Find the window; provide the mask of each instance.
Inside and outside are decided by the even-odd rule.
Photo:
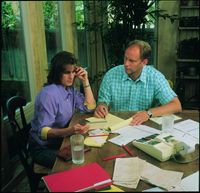
[[[62,49],[61,42],[61,36],[60,27],[59,14],[58,3],[55,1],[43,1],[43,8],[44,18],[45,28],[46,44],[47,52],[48,64],[50,64],[50,62],[53,56]]]
[[[80,62],[81,66],[86,67],[88,67],[88,56],[87,39],[87,34],[85,24],[85,12],[84,5],[83,1],[75,1],[75,18],[77,29],[77,33],[78,51],[78,59]]]
[[[4,117],[6,114],[5,110],[5,106],[7,99],[13,96],[18,95],[24,96],[29,103],[30,99],[30,91],[28,75],[27,70],[27,65],[25,51],[23,31],[23,28],[21,20],[20,9],[19,1],[3,1],[2,4],[2,42],[1,75],[1,89],[2,105],[3,113]]]

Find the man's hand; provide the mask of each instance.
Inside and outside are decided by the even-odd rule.
[[[139,125],[143,123],[144,122],[148,121],[149,117],[146,111],[140,111],[138,112],[134,115],[132,116],[132,120],[130,124],[131,125]]]
[[[104,105],[100,104],[96,107],[94,114],[95,117],[100,118],[105,118],[108,113],[108,107]]]

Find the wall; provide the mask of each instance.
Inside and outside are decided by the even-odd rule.
[[[157,65],[157,69],[161,71],[166,77],[167,79],[171,79],[175,84],[176,66],[176,46],[178,22],[177,20],[173,23],[168,19],[164,20],[163,18],[159,18],[158,25],[158,44]],[[159,9],[166,10],[169,15],[178,14],[178,9],[179,3],[176,1],[169,1],[165,0],[167,1],[160,1],[159,4]]]

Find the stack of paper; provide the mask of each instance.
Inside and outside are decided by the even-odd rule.
[[[170,190],[180,184],[182,176],[183,176],[183,172],[172,171],[168,170],[164,170],[151,164],[147,162],[142,160],[143,161],[142,166],[143,164],[142,168],[143,168],[141,172],[141,179],[146,182],[157,186],[165,189],[169,191]]]
[[[109,128],[112,130],[110,131],[114,131],[117,130],[121,128],[129,125],[132,119],[133,118],[128,118],[130,119],[123,120],[114,124],[109,126]]]
[[[84,141],[84,144],[88,146],[95,147],[102,147],[105,143],[108,137],[109,136],[99,136],[95,137],[86,137]]]
[[[137,158],[116,158],[114,170],[113,179],[113,184],[114,184],[127,187],[130,188],[136,188],[140,179],[139,161],[140,160],[136,157]]]
[[[177,186],[180,184],[183,173],[181,172],[165,170],[159,168],[149,163],[144,160],[143,160],[136,157],[132,158],[117,158],[115,164],[113,178],[113,182],[114,184],[123,186],[131,188],[137,188],[138,183],[140,179],[146,182],[168,190],[168,191]]]
[[[198,192],[199,190],[199,171],[191,175],[182,179],[180,185],[179,185],[169,191],[176,192],[181,192],[185,191],[189,192],[194,191]],[[164,190],[158,187],[154,187],[154,188],[147,189],[142,192],[164,192]]]
[[[88,146],[97,147],[102,147],[106,141],[108,137],[109,133],[107,130],[103,129],[93,129],[95,130],[91,130],[87,133],[90,135],[86,137],[84,141],[84,144]]]

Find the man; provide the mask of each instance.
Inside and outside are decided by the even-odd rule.
[[[120,65],[113,68],[106,73],[104,77],[100,86],[98,100],[98,105],[95,111],[94,115],[100,118],[105,117],[109,111],[138,111],[132,118],[131,125],[137,125],[141,124],[146,121],[151,117],[161,116],[165,114],[180,112],[182,109],[181,104],[176,94],[170,87],[168,82],[165,78],[164,75],[154,68],[150,66],[147,66],[149,57],[151,52],[151,48],[148,43],[140,40],[135,40],[130,42],[125,50],[124,59],[124,65]]]

